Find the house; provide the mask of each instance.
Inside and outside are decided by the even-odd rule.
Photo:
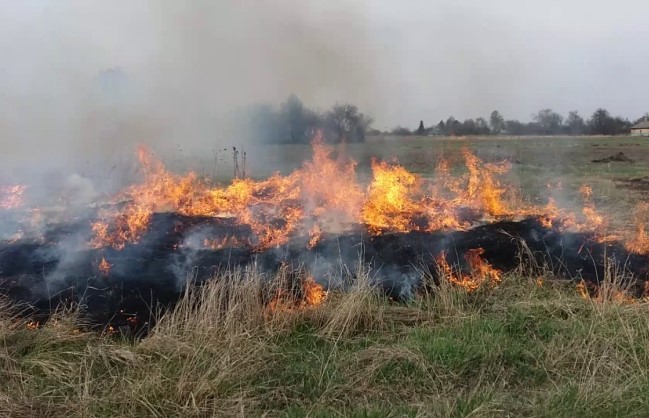
[[[643,121],[638,123],[630,128],[632,137],[633,136],[649,136],[649,121]]]

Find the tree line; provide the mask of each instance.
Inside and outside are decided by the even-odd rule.
[[[322,112],[306,107],[298,97],[291,95],[277,108],[267,105],[258,105],[254,106],[246,112],[247,125],[252,139],[262,143],[309,143],[317,131],[322,131],[325,141],[333,143],[346,142],[364,142],[368,131],[373,122],[372,118],[362,113],[355,105],[343,103],[332,106],[329,110]]]
[[[491,113],[488,121],[482,117],[460,121],[452,116],[431,127],[425,128],[422,120],[416,130],[412,130],[399,126],[393,129],[390,133],[396,135],[443,135],[447,136],[482,135],[496,135],[505,134],[518,136],[523,135],[617,135],[628,134],[632,126],[641,121],[649,120],[649,113],[634,121],[618,116],[613,117],[606,109],[599,108],[586,120],[576,111],[570,111],[566,118],[551,109],[543,109],[532,115],[531,122],[523,122],[513,119],[506,119],[496,110]]]
[[[309,143],[317,131],[321,131],[325,140],[332,143],[347,142],[364,142],[367,135],[377,135],[387,133],[394,135],[433,135],[448,136],[487,135],[619,135],[629,134],[631,126],[641,121],[649,120],[649,113],[634,121],[618,116],[612,116],[606,109],[598,108],[587,120],[576,111],[572,111],[565,117],[549,108],[543,109],[532,115],[530,122],[523,122],[513,119],[505,119],[499,111],[494,110],[487,119],[481,117],[461,121],[452,116],[426,128],[421,120],[418,128],[413,130],[399,126],[388,132],[382,132],[371,128],[373,121],[371,117],[363,113],[353,104],[336,104],[326,111],[320,111],[307,107],[296,95],[291,95],[277,107],[266,105],[255,105],[245,111],[245,124],[252,139],[259,143]]]

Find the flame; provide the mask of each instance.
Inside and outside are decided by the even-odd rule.
[[[463,152],[465,163],[469,171],[465,198],[469,201],[475,199],[477,206],[482,208],[487,213],[492,216],[506,215],[511,213],[503,201],[502,198],[506,191],[500,184],[495,176],[498,174],[503,174],[510,170],[511,166],[507,163],[499,164],[485,164],[480,159],[465,148]]]
[[[112,266],[105,258],[106,257],[102,257],[102,259],[98,266],[98,270],[106,277],[108,277],[110,270]]]
[[[31,320],[26,324],[26,328],[32,330],[34,330],[40,328],[40,322],[38,321]]]
[[[318,283],[311,277],[307,277],[302,283],[302,294],[301,298],[296,298],[285,289],[281,288],[277,289],[276,293],[268,305],[268,313],[285,312],[291,312],[317,306],[322,304],[327,296],[327,292],[322,285]]]
[[[494,268],[481,257],[484,252],[483,248],[478,247],[474,249],[469,249],[465,255],[465,259],[469,267],[470,273],[467,274],[457,271],[451,267],[446,259],[446,253],[441,253],[436,259],[437,266],[441,274],[451,283],[463,288],[469,292],[474,291],[486,284],[493,286],[497,285],[501,280],[501,271]]]
[[[372,164],[373,178],[368,190],[367,200],[362,211],[363,220],[371,232],[377,234],[385,230],[404,232],[410,231],[417,228],[413,221],[415,216],[420,213],[421,207],[415,199],[420,187],[420,179],[399,165],[390,165],[385,162],[378,162],[373,159]]]
[[[591,298],[590,293],[589,293],[585,282],[582,280],[576,285],[576,289],[578,293],[583,299],[590,300]]]
[[[591,301],[600,303],[611,302],[619,304],[634,304],[639,302],[639,299],[634,298],[629,292],[623,289],[607,289],[605,290],[595,284],[587,283],[582,279],[576,286],[576,289],[581,298]],[[645,292],[647,289],[647,285],[645,282]],[[645,294],[643,294],[643,301],[645,298]]]
[[[211,239],[209,238],[205,238],[202,243],[203,248],[215,250],[220,250],[225,248],[240,247],[245,247],[249,244],[244,240],[232,235],[228,235],[221,238],[215,238]]]
[[[0,186],[0,209],[15,209],[24,206],[24,193],[27,187],[23,185],[11,185],[9,186]]]
[[[641,203],[636,206],[634,213],[635,227],[635,235],[626,242],[626,247],[630,252],[643,255],[649,253],[649,236],[647,235],[646,226],[649,220],[649,203]]]
[[[483,161],[466,148],[461,151],[466,171],[464,175],[451,176],[448,160],[440,160],[435,168],[435,178],[429,182],[395,162],[373,160],[371,164],[372,176],[367,186],[362,186],[356,179],[356,162],[339,156],[335,157],[333,148],[324,144],[320,133],[312,143],[314,157],[289,175],[275,174],[264,180],[237,178],[225,187],[213,187],[192,172],[182,175],[171,173],[143,147],[137,150],[144,180],[127,188],[114,198],[112,207],[100,211],[98,218],[92,225],[93,237],[90,242],[92,248],[112,247],[120,249],[140,241],[148,229],[153,213],[169,211],[188,216],[228,217],[252,231],[252,238],[240,240],[227,237],[208,237],[204,247],[216,249],[232,246],[249,246],[259,251],[283,245],[295,236],[308,237],[307,248],[313,248],[325,233],[342,233],[361,223],[372,235],[393,232],[463,230],[479,223],[496,219],[535,216],[547,227],[601,230],[605,221],[596,211],[591,199],[592,188],[583,186],[585,223],[577,223],[574,214],[561,211],[551,199],[546,206],[535,207],[517,202],[515,189],[503,185],[499,177],[511,168],[507,162],[494,164]]]
[[[314,278],[308,277],[310,278],[306,279],[303,285],[304,298],[304,302],[306,306],[316,306],[322,304],[326,296],[326,292],[323,286],[315,282]]]

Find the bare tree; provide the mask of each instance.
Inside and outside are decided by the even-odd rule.
[[[505,122],[503,116],[496,110],[495,110],[491,113],[490,118],[491,132],[496,135],[501,133],[505,127]]]
[[[344,141],[353,142],[363,142],[365,139],[365,134],[373,122],[371,118],[358,111],[358,109],[355,105],[347,104],[337,104],[328,112],[325,118],[325,136],[332,142],[340,142]]]

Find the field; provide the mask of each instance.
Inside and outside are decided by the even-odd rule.
[[[162,317],[154,331],[142,340],[79,331],[74,311],[65,311],[37,330],[7,312],[0,319],[1,361],[0,416],[376,416],[649,416],[649,303],[618,298],[616,275],[608,277],[598,300],[583,296],[572,282],[553,280],[550,274],[530,274],[529,266],[522,265],[495,287],[484,287],[470,293],[443,280],[411,302],[399,304],[380,295],[368,284],[373,273],[362,266],[350,266],[357,278],[348,293],[330,292],[320,306],[302,307],[290,300],[270,311],[260,298],[268,285],[261,273],[232,270],[200,290],[188,292],[178,309]],[[579,205],[578,189],[584,184],[592,186],[596,206],[611,223],[611,228],[631,228],[634,205],[644,200],[643,182],[635,181],[629,189],[624,180],[648,177],[649,142],[642,138],[487,138],[465,139],[408,137],[404,138],[372,138],[365,144],[346,145],[345,152],[357,161],[360,177],[369,174],[371,158],[395,159],[415,173],[427,178],[441,158],[460,163],[460,151],[466,145],[485,161],[510,160],[512,168],[506,177],[522,200],[543,203],[550,195],[566,207]],[[266,147],[248,150],[250,175],[261,178],[278,169],[285,173],[300,165],[310,152],[307,146]],[[592,163],[621,152],[635,162]],[[229,169],[224,164],[215,175],[225,178]]]

